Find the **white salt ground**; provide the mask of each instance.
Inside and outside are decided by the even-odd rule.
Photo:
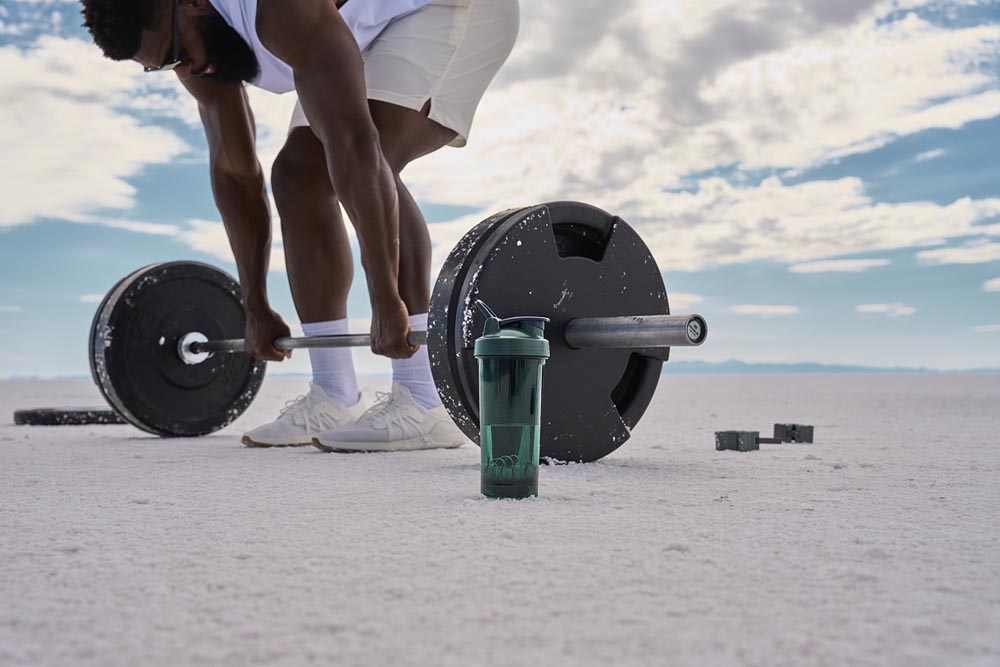
[[[243,430],[271,418],[284,401],[305,389],[304,379],[270,378],[249,413],[222,433],[199,439],[160,441],[128,427],[15,427],[9,423],[13,408],[100,402],[88,381],[0,381],[0,664],[6,665],[743,665],[999,665],[1000,645],[1000,376],[936,376],[664,377],[654,403],[628,444],[600,463],[545,468],[538,500],[493,502],[478,495],[478,448],[379,455],[335,455],[309,449],[249,450],[237,442]],[[714,452],[714,429],[768,429],[775,420],[816,424],[817,444],[768,446],[756,453]],[[367,395],[388,383],[378,378],[364,381]]]

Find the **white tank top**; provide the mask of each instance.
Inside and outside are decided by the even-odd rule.
[[[209,0],[212,5],[229,25],[250,45],[260,65],[260,74],[250,84],[275,93],[286,93],[295,89],[293,72],[290,66],[266,49],[259,39],[256,29],[256,17],[258,0]],[[433,0],[349,0],[339,11],[356,40],[361,51],[365,50],[391,21],[415,11]]]

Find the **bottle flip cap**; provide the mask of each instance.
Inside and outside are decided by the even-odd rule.
[[[549,343],[544,337],[544,329],[550,318],[538,316],[519,316],[500,319],[482,300],[476,300],[476,305],[487,318],[482,336],[475,341],[474,353],[477,358],[490,357],[515,357],[547,359],[550,355]]]

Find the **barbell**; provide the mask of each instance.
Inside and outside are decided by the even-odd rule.
[[[538,315],[550,318],[546,333],[552,351],[543,374],[541,457],[564,461],[595,461],[624,444],[649,404],[671,347],[701,345],[707,337],[707,324],[700,315],[671,315],[661,274],[647,246],[627,223],[593,206],[575,202],[555,202],[497,213],[467,232],[447,257],[434,285],[426,332],[412,331],[408,340],[413,345],[427,345],[436,387],[450,416],[469,438],[478,443],[478,369],[472,345],[484,326],[483,315],[470,305],[481,298],[503,316]],[[266,363],[242,353],[245,320],[238,284],[230,275],[210,265],[194,262],[168,262],[143,267],[119,281],[100,304],[92,324],[89,347],[92,376],[108,403],[126,421],[147,432],[163,436],[197,436],[217,431],[239,417],[254,399],[265,374]],[[335,336],[278,338],[273,345],[280,350],[371,345],[367,333]]]

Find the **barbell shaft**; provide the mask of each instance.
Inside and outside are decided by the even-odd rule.
[[[701,315],[668,315],[580,318],[569,321],[565,331],[565,340],[571,348],[631,348],[700,346],[707,337],[707,324]]]
[[[366,347],[371,346],[371,338],[369,334],[347,334],[339,335],[300,337],[281,337],[275,340],[274,347],[279,350],[289,350],[307,348]],[[190,344],[189,348],[192,353],[215,352],[235,353],[244,351],[244,339],[230,339],[228,340],[211,340],[204,342],[195,342]],[[411,331],[406,339],[410,345],[426,345],[426,331]]]
[[[700,315],[657,315],[602,318],[580,318],[572,320],[566,327],[565,336],[567,344],[574,348],[628,348],[694,346],[701,345],[707,334],[707,325]],[[274,347],[280,350],[307,348],[364,347],[371,346],[370,334],[346,334],[340,335],[301,337],[282,337],[275,340]],[[231,353],[242,352],[244,348],[244,339],[212,340],[187,344],[185,351],[196,354],[218,352]],[[427,341],[426,331],[410,331],[407,340],[412,345],[424,345]]]

